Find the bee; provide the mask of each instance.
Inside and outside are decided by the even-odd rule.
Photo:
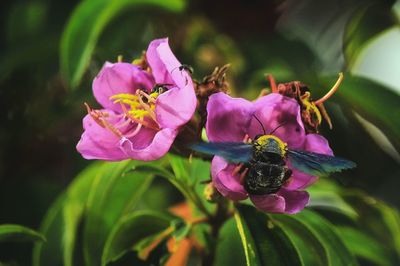
[[[301,150],[289,149],[286,143],[272,133],[278,128],[267,134],[257,135],[251,143],[233,142],[205,142],[192,145],[192,149],[202,153],[220,156],[230,163],[237,163],[242,164],[246,170],[242,172],[243,176],[243,184],[245,189],[249,194],[256,195],[263,195],[276,193],[289,179],[293,173],[287,166],[286,161],[289,161],[293,167],[307,174],[314,175],[325,175],[332,172],[337,172],[346,169],[350,169],[356,166],[354,162],[338,157]]]
[[[185,64],[183,64],[178,67],[174,68],[171,72],[171,74],[176,70],[178,69],[182,74],[182,71],[184,71],[188,73],[190,77],[191,76],[192,76],[194,71],[193,67],[190,67],[192,66]],[[188,80],[186,76],[186,78],[185,87],[188,83]]]
[[[158,93],[158,95],[163,93],[169,90],[168,86],[173,86],[173,84],[164,83],[162,84],[154,84],[156,85],[152,88],[151,93],[151,94],[154,93]]]
[[[182,66],[177,67],[179,71],[183,71],[184,70],[190,74],[191,75],[192,75],[194,71],[193,67],[190,67],[192,66],[185,64],[180,65]]]

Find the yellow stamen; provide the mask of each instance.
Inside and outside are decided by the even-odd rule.
[[[144,103],[141,97],[138,98],[140,105],[141,103],[141,105],[148,113],[153,120],[156,121],[156,116],[154,111],[150,108],[148,104]],[[154,100],[154,102],[156,101],[152,98],[150,99]]]
[[[330,129],[334,128],[333,127],[331,120],[323,104],[324,103],[321,103],[317,105],[317,106],[320,111],[320,112],[328,124]]]
[[[140,96],[144,96],[148,101],[149,102],[154,103],[156,102],[154,98],[153,98],[148,94],[145,92],[141,90],[137,90],[136,92],[139,96],[138,99],[140,102],[141,98]]]
[[[309,91],[306,91],[301,97],[300,95],[300,100],[305,108],[306,112],[309,113],[315,113],[317,117],[318,124],[321,124],[322,120],[322,117],[320,111],[317,107],[315,103],[310,101],[310,97],[311,95]]]
[[[117,60],[117,62],[121,63],[123,60],[123,56],[122,55],[118,55]]]
[[[109,98],[110,100],[119,99],[136,100],[138,99],[138,96],[133,94],[123,93],[119,94],[116,94],[112,96]]]
[[[339,76],[336,82],[329,92],[324,96],[320,99],[314,102],[317,106],[318,105],[324,102],[330,98],[338,89],[340,85],[344,78],[343,73],[342,74],[340,71]]]

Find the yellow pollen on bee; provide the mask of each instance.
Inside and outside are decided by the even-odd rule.
[[[287,144],[284,142],[279,138],[273,135],[262,135],[264,136],[260,136],[256,141],[257,144],[259,144],[255,146],[256,148],[256,149],[260,150],[269,143],[272,139],[278,143],[278,146],[279,148],[282,152],[282,156],[284,156],[286,152],[287,148]]]
[[[159,93],[157,92],[153,92],[150,94],[148,95],[153,98],[157,98],[159,95]]]

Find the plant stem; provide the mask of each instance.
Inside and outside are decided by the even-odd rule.
[[[209,223],[211,227],[211,236],[213,240],[212,246],[211,247],[209,253],[205,254],[204,259],[203,257],[202,265],[207,266],[212,266],[214,262],[215,258],[215,255],[216,247],[218,240],[219,232],[222,226],[229,217],[231,216],[229,212],[229,203],[227,200],[223,199],[217,203],[217,208],[215,213],[209,221]]]

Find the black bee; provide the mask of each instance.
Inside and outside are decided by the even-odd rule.
[[[243,182],[244,187],[249,194],[258,195],[262,195],[276,193],[285,183],[290,178],[292,171],[286,166],[286,160],[290,161],[293,167],[305,173],[313,175],[324,175],[330,173],[352,168],[356,166],[354,162],[338,157],[332,156],[300,150],[288,149],[287,144],[273,134],[264,134],[255,137],[251,143],[231,142],[217,142],[199,143],[192,146],[193,149],[199,152],[220,156],[229,162],[234,163],[241,163],[246,170]]]
[[[178,70],[181,71],[185,70],[187,72],[191,75],[192,75],[194,71],[193,67],[190,67],[192,66],[185,64],[180,65],[182,66],[177,67]],[[173,71],[176,69],[175,67],[175,69]]]
[[[156,93],[161,94],[169,90],[168,86],[173,86],[173,84],[170,84],[165,83],[161,84],[154,84],[156,85],[152,88],[151,93]]]

